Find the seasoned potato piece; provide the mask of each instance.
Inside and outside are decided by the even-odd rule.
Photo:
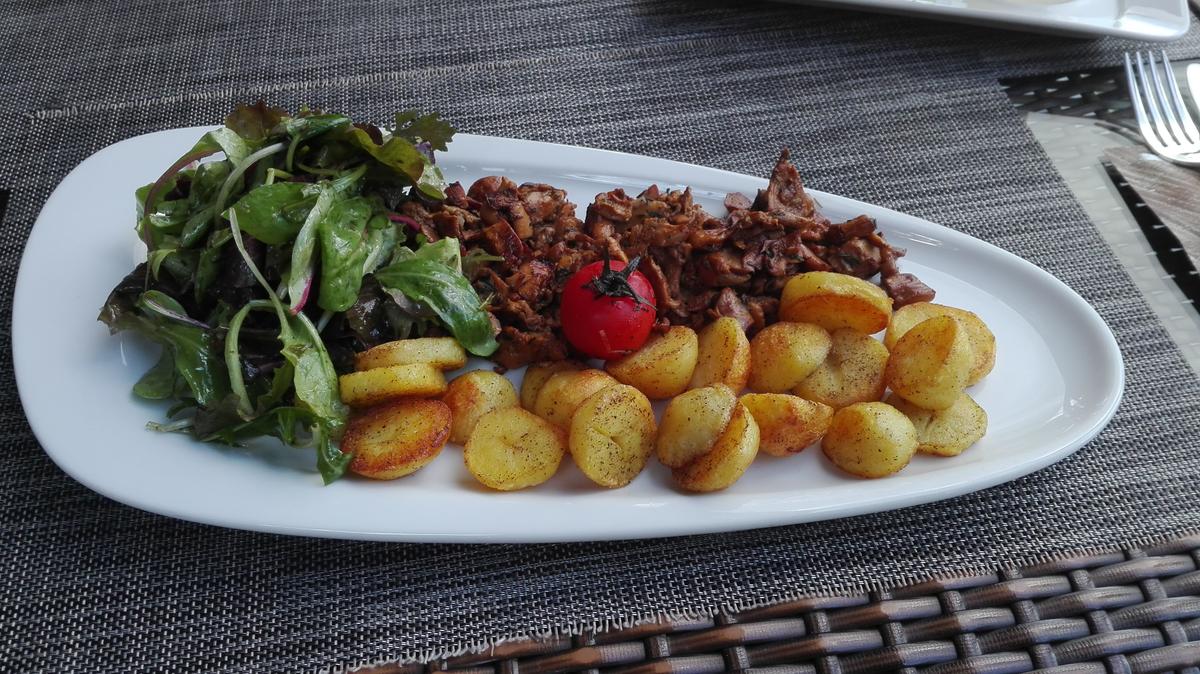
[[[711,492],[727,488],[740,478],[756,457],[759,448],[760,434],[756,422],[745,406],[739,403],[735,405],[729,423],[708,452],[685,465],[671,471],[676,482],[683,489],[696,492]]]
[[[767,393],[783,393],[791,390],[816,370],[825,360],[829,353],[832,343],[829,332],[816,324],[779,322],[767,327],[758,333],[750,343],[751,358],[749,386],[752,390]]]
[[[951,406],[965,387],[972,363],[972,354],[966,331],[957,320],[948,316],[935,316],[916,325],[897,341],[888,360],[884,380],[897,395],[924,409],[944,409]]]
[[[451,428],[450,441],[459,444],[465,444],[479,418],[493,410],[517,406],[518,402],[516,391],[506,377],[489,370],[476,370],[464,374],[449,382],[447,390],[442,399],[451,410],[453,418]]]
[[[917,433],[919,453],[943,456],[956,456],[983,437],[986,432],[988,420],[986,412],[964,391],[951,406],[943,410],[925,410],[893,394],[884,401],[906,415],[913,423]]]
[[[689,328],[681,326],[673,326],[665,333],[652,335],[639,350],[617,360],[609,361],[605,369],[620,382],[633,386],[652,399],[670,398],[686,390],[696,367],[698,359],[698,338],[695,332]]]
[[[574,412],[592,395],[602,389],[619,383],[612,377],[598,369],[587,369],[579,371],[566,370],[552,374],[542,387],[535,401],[533,410],[537,415],[562,428],[569,429]]]
[[[656,454],[661,463],[673,468],[680,467],[708,452],[728,425],[738,400],[732,390],[721,384],[688,391],[672,399],[663,413],[656,443]]]
[[[351,416],[341,442],[342,452],[354,453],[348,468],[352,472],[371,479],[390,480],[410,474],[426,465],[439,454],[450,434],[451,412],[445,404],[437,400],[404,399],[386,403],[357,412]]]
[[[467,360],[467,353],[455,339],[447,337],[419,338],[399,340],[381,344],[361,353],[355,354],[355,369],[359,371],[391,366],[423,363],[431,365],[441,370],[453,370],[463,367]]]
[[[813,323],[831,331],[843,328],[852,328],[865,334],[872,334],[886,328],[892,312],[892,300],[881,288],[870,282],[856,277],[830,272],[806,272],[793,277],[787,282],[782,293],[779,314],[781,320],[793,322]]]
[[[348,373],[339,377],[340,396],[343,402],[352,407],[365,407],[402,397],[427,397],[438,396],[446,391],[447,384],[441,371],[429,364],[417,363],[413,364],[382,367],[359,372]]]
[[[827,405],[786,394],[745,394],[739,400],[749,411],[754,418],[760,430],[760,450],[769,454],[782,457],[798,453],[822,438],[830,424],[834,410]]]
[[[736,392],[744,388],[748,379],[751,360],[749,342],[738,320],[728,317],[721,317],[703,329],[698,335],[698,359],[689,384],[689,388],[698,388],[717,383],[725,384]]]
[[[881,400],[885,389],[884,373],[889,357],[888,351],[879,341],[852,329],[841,329],[831,333],[831,348],[825,361],[796,387],[792,392],[805,399],[823,403],[837,409],[854,403]]]
[[[968,387],[983,379],[994,368],[996,349],[995,336],[979,316],[972,312],[960,308],[924,302],[904,306],[897,310],[893,315],[884,338],[884,344],[890,351],[906,332],[919,323],[936,316],[949,316],[957,320],[964,329],[972,350],[972,363],[967,382]]]
[[[563,360],[559,361],[549,361],[532,364],[527,367],[522,379],[520,394],[521,407],[533,412],[538,394],[549,378],[555,373],[569,370],[576,371],[585,369],[584,365],[575,361]]]
[[[916,430],[909,418],[892,406],[881,402],[855,403],[837,411],[822,442],[823,453],[839,468],[856,476],[870,478],[884,477],[897,472],[908,464],[916,450],[918,443]]]
[[[576,464],[589,479],[602,486],[612,488],[626,486],[642,471],[654,449],[656,422],[651,404],[644,394],[629,385],[617,384],[601,390],[590,397],[579,407],[571,421],[569,436],[569,450]]]
[[[480,418],[464,448],[464,458],[468,471],[481,483],[496,490],[509,491],[521,489],[543,483],[554,475],[566,451],[566,432],[518,406],[491,411]]]

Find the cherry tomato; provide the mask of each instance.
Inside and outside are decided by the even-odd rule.
[[[589,356],[606,360],[618,358],[638,349],[648,338],[656,316],[654,292],[647,278],[635,269],[640,258],[634,258],[628,266],[623,262],[606,259],[583,267],[569,278],[562,294],[560,318],[564,335],[577,350]]]

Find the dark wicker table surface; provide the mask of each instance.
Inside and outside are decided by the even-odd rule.
[[[478,653],[420,663],[362,668],[364,674],[419,674],[442,671],[464,674],[553,674],[602,671],[613,674],[707,674],[730,671],[782,674],[872,674],[891,671],[937,674],[992,674],[1040,671],[1079,674],[1178,672],[1196,674],[1200,660],[1200,535],[1148,548],[1074,557],[1031,567],[932,581],[856,596],[811,597],[739,612],[721,612],[711,619],[659,622],[571,637],[513,642]]]

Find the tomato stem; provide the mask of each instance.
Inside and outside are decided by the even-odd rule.
[[[621,271],[614,271],[611,267],[611,261],[609,252],[606,248],[603,253],[604,266],[600,274],[585,285],[594,291],[597,297],[627,297],[633,299],[637,305],[642,306],[652,307],[651,303],[636,292],[629,282],[630,277],[640,263],[642,256],[635,256]]]

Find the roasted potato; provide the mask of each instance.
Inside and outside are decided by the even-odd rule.
[[[654,449],[656,430],[655,416],[649,400],[639,390],[627,385],[617,384],[603,389],[589,397],[576,411],[571,422],[568,443],[569,451],[576,464],[589,479],[604,487],[615,488],[627,485],[643,470]]]
[[[945,409],[952,405],[966,386],[972,363],[972,352],[965,330],[957,320],[948,316],[936,316],[920,323],[909,330],[896,343],[889,358],[885,372],[885,381],[895,394],[922,408],[929,409]]]
[[[467,361],[467,353],[455,339],[448,337],[420,338],[399,340],[381,344],[363,352],[355,354],[355,369],[361,371],[384,367],[422,363],[431,365],[441,370],[453,370],[463,367]]]
[[[559,361],[549,361],[532,364],[527,367],[522,379],[520,394],[520,402],[522,407],[530,411],[534,411],[537,395],[550,377],[555,373],[569,370],[576,371],[585,369],[584,365],[575,361],[563,360]]]
[[[877,478],[896,473],[909,463],[918,445],[916,429],[908,417],[892,406],[881,402],[855,403],[834,413],[829,429],[822,441],[822,451],[837,467],[858,477]]]
[[[988,422],[987,413],[964,391],[949,408],[941,410],[926,410],[892,394],[885,401],[907,416],[914,424],[918,440],[917,452],[941,456],[957,456],[984,436]]]
[[[760,439],[759,429],[753,417],[743,404],[737,403],[734,408],[727,426],[707,453],[672,471],[673,478],[682,489],[695,492],[711,492],[727,488],[741,477],[757,455]]]
[[[340,396],[343,402],[352,407],[366,407],[402,397],[430,397],[439,396],[446,391],[447,385],[442,372],[433,366],[425,363],[390,366],[345,374],[339,377]]]
[[[821,439],[828,429],[834,410],[827,405],[786,394],[745,394],[739,399],[754,418],[760,430],[760,450],[772,455],[783,457],[798,453]]]
[[[964,329],[972,350],[972,363],[967,381],[968,386],[974,385],[983,379],[994,368],[996,349],[995,336],[979,316],[972,312],[960,308],[924,302],[903,306],[893,314],[884,338],[884,343],[890,351],[903,335],[914,326],[930,318],[937,316],[949,316],[957,320]]]
[[[475,425],[483,415],[494,410],[518,405],[517,394],[512,384],[505,377],[490,370],[476,370],[464,374],[450,381],[442,400],[450,408],[453,419],[451,427],[450,442],[464,444],[468,439]]]
[[[662,416],[656,443],[656,453],[660,462],[671,468],[681,467],[709,451],[728,425],[737,402],[736,396],[731,389],[721,384],[688,391],[677,396],[669,402]]]
[[[564,430],[519,407],[511,407],[492,411],[480,418],[464,448],[464,461],[469,472],[481,483],[496,490],[509,491],[521,489],[543,483],[554,475],[567,449],[567,438]]]
[[[750,372],[748,384],[752,390],[765,393],[783,393],[791,390],[811,374],[824,362],[830,351],[832,342],[829,332],[820,326],[807,323],[778,322],[767,327],[758,333],[750,343]]]
[[[782,292],[779,313],[780,320],[792,322],[813,323],[831,331],[850,327],[864,334],[872,334],[884,329],[888,324],[892,311],[892,299],[878,286],[868,281],[851,276],[830,272],[805,272],[790,278]]]
[[[822,403],[837,409],[859,402],[876,401],[881,399],[885,390],[884,373],[889,357],[888,351],[879,341],[852,329],[838,329],[831,334],[831,347],[825,361],[805,379],[793,389],[793,393],[802,398]]]
[[[688,388],[698,388],[718,383],[724,384],[738,392],[746,386],[751,362],[749,342],[738,320],[728,317],[721,317],[704,328],[698,335],[698,359],[689,384]]]
[[[347,424],[341,443],[342,452],[354,453],[348,468],[352,472],[371,479],[390,480],[410,474],[426,465],[439,454],[450,434],[451,412],[445,404],[436,400],[404,399],[385,403],[353,414]]]
[[[555,373],[548,378],[538,393],[533,410],[540,417],[564,429],[569,429],[574,413],[585,400],[595,393],[606,387],[619,383],[605,372],[595,369],[578,370],[566,370]]]
[[[664,333],[652,335],[640,349],[617,360],[609,361],[604,369],[620,382],[635,387],[652,399],[665,399],[679,394],[686,390],[698,363],[698,338],[695,332],[688,327],[674,326]]]

